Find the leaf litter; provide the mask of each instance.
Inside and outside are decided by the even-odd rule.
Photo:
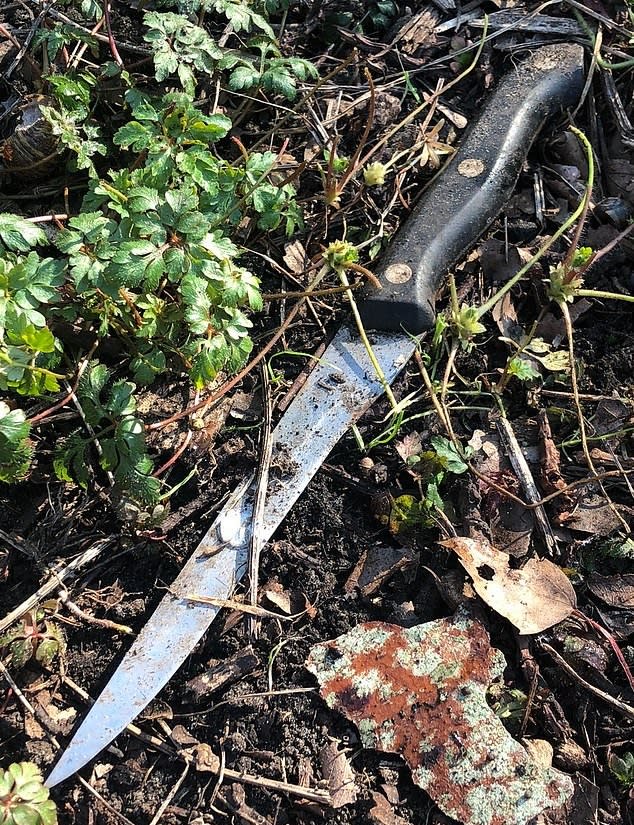
[[[401,755],[412,772],[413,781],[427,792],[444,813],[468,825],[525,825],[546,810],[561,808],[573,795],[573,781],[561,772],[535,760],[528,750],[512,738],[486,701],[488,685],[501,679],[507,664],[502,653],[492,647],[484,625],[461,607],[454,616],[406,628],[380,622],[366,622],[333,640],[313,646],[305,666],[319,681],[321,695],[329,707],[339,711],[358,726],[362,746]]]
[[[474,588],[480,597],[498,613],[508,619],[523,634],[538,634],[567,618],[576,608],[576,595],[570,580],[558,566],[546,559],[530,558],[521,568],[515,569],[511,566],[511,558],[508,554],[498,550],[484,539],[477,540],[463,537],[442,540],[441,545],[455,552],[464,568],[472,578]]]

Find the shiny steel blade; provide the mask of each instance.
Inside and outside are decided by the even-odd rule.
[[[220,609],[187,600],[188,595],[227,599],[244,572],[247,559],[253,503],[252,479],[238,488],[208,531],[160,604],[133,644],[46,781],[49,787],[58,784],[81,768],[113,740],[146,706],[170,679],[201,638]],[[265,538],[270,538],[337,442],[349,427],[384,391],[358,334],[345,327],[339,331],[272,434],[273,449],[272,466],[262,531]],[[411,336],[397,333],[372,333],[370,337],[374,353],[390,384],[415,350],[416,341]]]

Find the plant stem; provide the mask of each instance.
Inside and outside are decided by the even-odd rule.
[[[590,147],[588,163],[588,180],[584,196],[575,210],[552,236],[518,272],[508,281],[487,301],[477,309],[477,318],[481,317],[495,306],[544,255],[554,244],[575,222],[586,210],[593,181],[594,171],[593,159],[591,161],[592,152],[589,142],[581,131],[571,126],[570,129],[584,144],[586,148]]]
[[[342,268],[336,270],[343,285],[347,287],[347,295],[351,308],[353,316],[361,338],[375,372],[393,409],[397,409],[398,404],[390,386],[380,365],[375,355],[365,329],[348,279],[345,270]]]
[[[601,298],[605,299],[618,300],[634,303],[634,295],[629,294],[615,293],[607,291],[590,289],[577,289],[575,292],[575,296]]]

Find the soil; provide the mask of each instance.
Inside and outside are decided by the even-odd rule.
[[[372,620],[408,627],[450,615],[466,599],[507,661],[503,687],[531,695],[529,712],[522,731],[525,705],[501,717],[513,736],[547,740],[553,748],[555,766],[575,780],[575,797],[566,810],[541,821],[615,825],[634,821],[633,769],[628,780],[618,779],[610,761],[632,752],[633,721],[583,686],[588,683],[633,707],[634,690],[606,637],[578,618],[533,637],[519,637],[512,625],[474,596],[457,558],[438,544],[452,524],[457,535],[491,535],[505,496],[484,496],[473,473],[447,474],[441,486],[444,514],[395,527],[394,508],[401,495],[421,496],[424,480],[403,459],[398,445],[414,433],[429,451],[432,437],[446,434],[429,402],[415,361],[393,385],[397,399],[418,393],[395,440],[363,453],[351,432],[340,441],[261,553],[259,605],[280,615],[261,619],[259,636],[253,639],[241,610],[224,609],[172,679],[135,722],[142,736],[126,732],[78,774],[52,790],[61,825],[248,823],[278,825],[296,823],[410,825],[451,822],[415,782],[400,756],[362,748],[357,727],[326,705],[304,664],[312,647]],[[63,651],[46,666],[31,660],[18,669],[1,647],[14,687],[0,681],[0,767],[30,759],[47,773],[87,709],[74,685],[96,699],[134,638],[102,622],[122,624],[139,633],[234,488],[258,468],[262,408],[257,369],[232,390],[234,405],[205,410],[204,424],[170,474],[172,485],[184,480],[162,520],[128,522],[104,485],[85,490],[54,480],[43,470],[53,445],[43,437],[37,462],[25,483],[0,487],[0,617],[9,614],[73,557],[103,541],[107,546],[93,562],[48,595],[47,618],[64,632]],[[624,528],[632,519],[631,482],[614,471],[600,488],[574,487],[565,505],[555,497],[546,510],[559,540],[556,562],[575,583],[579,610],[603,627],[630,666],[634,666],[634,605],[611,606],[594,597],[590,575],[631,576],[634,553]],[[574,346],[590,447],[607,453],[601,471],[631,469],[633,342],[629,303],[595,299],[574,322]],[[284,50],[314,59],[323,75],[356,47],[361,54],[316,101],[325,107],[338,85],[352,101],[362,94],[364,61],[384,79],[403,71],[390,48],[406,17],[423,10],[423,4],[383,4],[396,10],[384,28],[358,25],[368,4],[328,2],[292,4],[282,42]],[[577,168],[571,156],[553,159],[565,125],[563,117],[543,131],[531,150],[508,207],[455,270],[460,301],[482,302],[498,276],[481,264],[482,243],[492,239],[535,251],[574,206],[569,190],[559,188],[566,169]],[[539,382],[510,381],[504,397],[505,412],[518,434],[527,433],[526,456],[538,454],[538,410],[547,410],[564,485],[588,477],[569,374],[542,368]],[[477,348],[458,351],[450,394],[455,434],[465,445],[478,430],[491,433],[496,412],[489,391],[509,359],[502,328],[489,316]],[[432,171],[429,167],[405,179],[400,195],[390,188],[351,198],[326,221],[318,175],[306,174],[298,189],[307,218],[302,242],[317,255],[318,245],[385,213],[386,231],[394,231]],[[274,391],[274,412],[305,366],[288,352],[314,352],[345,314],[345,305],[323,301],[317,319],[306,311],[289,331],[274,366],[285,379]],[[531,43],[533,35],[511,30],[503,46],[486,47],[477,70],[442,98],[445,107],[470,121],[513,58],[508,49]],[[461,23],[399,54],[410,76],[426,90],[460,70],[451,54],[463,42],[477,43],[480,30]],[[328,788],[322,765],[324,747],[334,740],[347,750],[358,798],[337,809],[267,785],[267,778],[305,787]],[[626,293],[634,282],[631,241],[626,239],[588,271],[585,287]],[[528,286],[513,289],[506,312],[515,322],[529,326],[545,303],[540,279],[566,254],[566,245],[552,249]],[[193,400],[187,382],[159,379],[143,399],[148,423],[170,416]],[[365,551],[379,547],[408,553],[408,561],[366,589],[349,580]],[[245,649],[252,654],[246,673],[206,695],[193,692],[190,682]],[[608,496],[623,522],[607,517],[607,528],[569,526],[561,512],[582,507],[591,494]],[[117,2],[112,21],[114,40],[143,46],[140,11]],[[604,146],[617,129],[597,83],[592,123],[584,107],[582,126]],[[400,116],[389,108],[405,89],[402,79],[398,92],[378,81],[377,138]],[[22,40],[31,23],[26,4],[13,2],[0,12],[0,22]],[[184,430],[180,424],[151,436],[149,443],[159,463],[170,459]],[[368,113],[361,107],[341,125],[342,151],[352,155]],[[186,765],[182,752],[202,743],[209,746],[231,776],[206,769],[202,759]],[[389,406],[383,398],[362,419],[358,428],[367,442],[379,433]],[[279,307],[272,302],[255,322],[256,348],[280,322]],[[532,192],[537,173],[546,184],[548,208],[544,226],[535,217]],[[243,125],[245,146],[268,127],[254,113]],[[595,213],[586,218],[586,236],[607,225],[612,239],[621,229]],[[548,338],[555,350],[567,347],[559,309],[550,307],[557,333]],[[596,201],[618,196],[605,170],[596,184]],[[64,209],[50,200],[25,203],[25,215]],[[563,652],[577,680],[548,655],[544,642]],[[616,77],[623,101],[631,101],[631,70]],[[494,479],[521,496],[518,479],[507,469]],[[264,291],[278,291],[280,279],[260,265]],[[448,353],[434,354],[429,339],[425,342],[440,381]],[[268,252],[280,262],[287,240],[273,234]],[[13,82],[21,95],[33,89],[28,72],[18,72]],[[538,533],[529,528],[529,553],[547,554]],[[16,53],[0,39],[0,59],[5,69]],[[274,591],[290,602],[289,616],[266,594]],[[389,801],[389,816],[375,813],[377,792]],[[611,3],[607,15],[625,25],[625,10]],[[404,128],[395,140],[410,148],[416,138]],[[13,181],[5,189],[7,199],[20,195]],[[633,202],[622,192],[622,207],[632,215]],[[455,10],[438,14],[437,26],[453,17]],[[571,10],[562,6],[556,14],[572,22]],[[108,59],[107,45],[99,44],[99,60]],[[634,162],[626,145],[621,162]],[[437,308],[449,305],[443,290]],[[530,465],[539,480],[539,458]],[[123,53],[130,65],[141,56]]]

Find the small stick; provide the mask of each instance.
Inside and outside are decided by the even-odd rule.
[[[260,456],[256,476],[255,498],[254,502],[249,547],[248,572],[249,584],[249,603],[252,608],[257,608],[259,571],[259,564],[261,551],[266,541],[262,533],[262,527],[264,516],[272,451],[272,441],[271,437],[272,427],[272,405],[268,372],[266,364],[262,362],[260,370],[261,374],[263,401],[263,418],[260,445]],[[250,634],[256,639],[258,635],[259,625],[256,617],[251,615],[248,622]]]
[[[186,778],[190,768],[190,763],[186,761],[184,769],[180,776],[162,802],[151,821],[148,825],[157,825],[166,809],[171,802]]]
[[[510,423],[506,418],[502,417],[497,422],[497,427],[506,448],[510,462],[522,486],[525,495],[529,502],[537,505],[533,508],[537,523],[549,553],[553,556],[557,550],[556,540],[548,518],[542,505],[538,503],[541,497],[535,483],[529,466],[524,456]]]
[[[115,808],[94,788],[85,780],[80,776],[78,774],[77,778],[81,785],[100,802],[106,807],[106,809],[125,825],[136,825]]]
[[[113,538],[101,539],[58,572],[54,572],[49,580],[42,585],[35,593],[30,596],[20,605],[0,620],[0,634],[18,620],[28,611],[36,607],[42,599],[48,596],[60,586],[64,580],[74,575],[79,569],[95,559],[104,550],[114,542]]]
[[[82,621],[120,633],[131,635],[135,632],[130,627],[116,623],[106,619],[101,619],[90,615],[85,612],[69,599],[68,592],[64,587],[60,594],[60,600],[72,614]]]
[[[623,517],[614,503],[607,493],[603,484],[599,479],[599,475],[590,454],[586,436],[585,420],[578,394],[577,374],[574,353],[573,327],[567,303],[564,299],[557,302],[564,318],[568,343],[568,351],[570,367],[571,384],[577,415],[582,448],[588,467],[593,476],[596,480],[610,508],[622,525],[626,533],[630,533],[631,531],[627,522]]]
[[[627,704],[594,686],[581,677],[566,661],[556,650],[546,643],[541,643],[540,647],[548,653],[555,661],[570,677],[581,685],[585,689],[613,707],[627,717],[634,720],[634,708]]]

